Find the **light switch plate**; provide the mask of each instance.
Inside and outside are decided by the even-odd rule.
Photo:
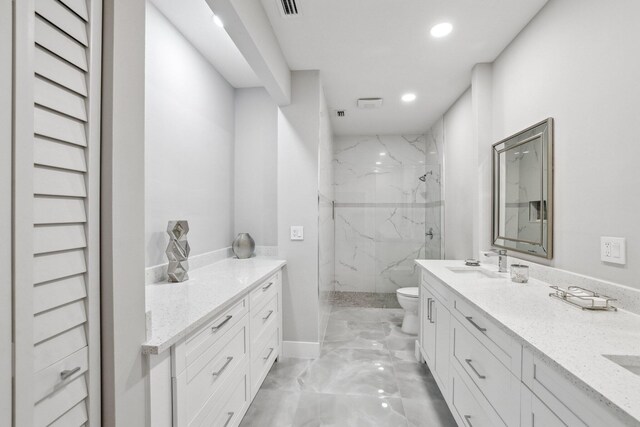
[[[601,261],[610,263],[621,264],[626,264],[626,238],[610,237],[601,237]]]
[[[293,241],[299,241],[304,240],[304,233],[303,226],[291,226],[290,229],[290,239]]]

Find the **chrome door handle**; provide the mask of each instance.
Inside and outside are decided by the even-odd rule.
[[[465,361],[475,374],[481,379],[486,379],[486,376],[480,374],[472,364],[472,360],[470,359],[465,359]]]
[[[427,318],[430,322],[431,320],[431,304],[432,298],[427,298]]]
[[[60,377],[63,381],[67,379],[73,375],[81,370],[81,367],[78,366],[70,370],[64,370],[61,372],[60,373]]]
[[[469,415],[464,415],[464,418],[469,427],[473,427],[473,426],[470,420],[471,418],[471,416]]]
[[[263,287],[262,288],[263,291],[265,291],[269,289],[273,284],[273,282],[269,282],[269,284]]]
[[[227,357],[227,359],[223,366],[216,372],[214,372],[213,371],[212,376],[218,376],[226,369],[233,359],[233,357]]]
[[[228,417],[226,421],[223,426],[223,427],[227,427],[229,423],[232,419],[234,415],[234,412],[229,412],[228,415]]]
[[[270,310],[266,317],[263,317],[262,320],[265,321],[269,319],[269,317],[275,312],[272,310]]]
[[[433,308],[432,304],[435,303],[435,299],[432,299],[430,302],[430,311],[431,315],[430,319],[429,319],[431,323],[435,323],[435,321],[433,319]]]
[[[472,317],[468,316],[470,317],[465,317],[475,328],[484,333],[488,330],[485,328],[480,327],[477,323],[474,322]]]
[[[225,319],[221,323],[216,326],[215,326],[210,329],[215,332],[224,326],[233,316],[231,315],[227,315]]]
[[[267,356],[263,357],[264,360],[268,360],[272,353],[273,353],[274,349],[275,348],[270,348],[268,353]]]

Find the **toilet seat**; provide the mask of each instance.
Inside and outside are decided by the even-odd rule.
[[[418,298],[419,296],[419,288],[417,287],[404,287],[406,288],[401,288],[397,289],[397,294],[401,295],[405,297],[414,298]]]

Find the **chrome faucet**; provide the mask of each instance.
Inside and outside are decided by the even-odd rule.
[[[507,252],[505,249],[501,249],[497,250],[495,249],[491,251],[495,254],[485,253],[485,256],[489,257],[498,256],[498,262],[499,272],[504,273],[508,271],[507,266]]]

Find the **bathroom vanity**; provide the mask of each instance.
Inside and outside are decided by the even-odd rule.
[[[421,267],[419,352],[429,367],[458,425],[467,427],[496,426],[546,427],[563,426],[640,426],[640,314],[625,310],[595,312],[581,309],[550,297],[549,284],[532,278],[525,285],[511,282],[507,273],[498,273],[494,266],[466,267],[462,261],[415,261]]]
[[[163,283],[147,285],[146,290],[149,339],[141,348],[148,356],[150,407],[150,425],[155,427],[172,426],[238,426],[272,365],[281,353],[282,341],[282,271],[285,261],[264,258],[227,259],[190,272],[190,280],[180,283]]]

